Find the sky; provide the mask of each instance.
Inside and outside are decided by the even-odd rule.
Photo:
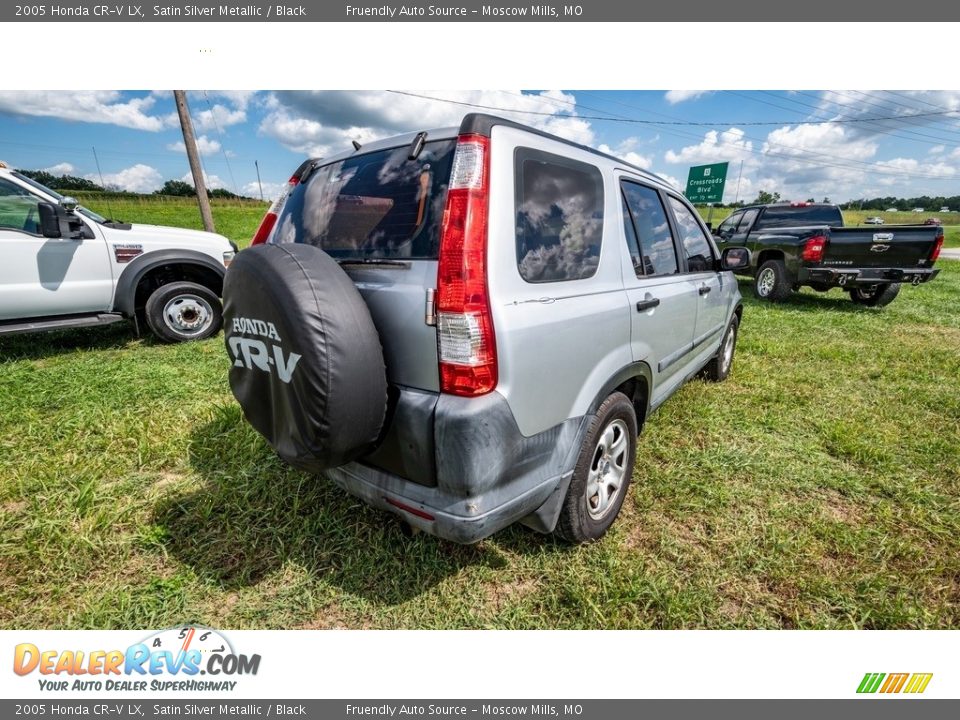
[[[456,125],[465,113],[475,111],[502,115],[613,154],[664,177],[682,189],[691,165],[730,161],[724,201],[752,200],[761,189],[795,200],[830,198],[835,203],[868,196],[960,195],[960,91],[831,90],[827,91],[587,91],[565,90],[509,91],[190,91],[188,98],[208,185],[259,198],[255,161],[259,165],[264,198],[273,198],[305,156],[322,157],[347,149],[353,139],[361,143],[403,132]],[[191,180],[172,91],[0,91],[0,159],[15,167],[81,176],[109,186],[137,192],[153,192],[169,179]]]

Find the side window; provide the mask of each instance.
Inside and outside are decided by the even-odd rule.
[[[744,212],[740,223],[737,228],[737,233],[745,233],[749,230],[759,213],[759,209],[751,209]]]
[[[735,213],[723,221],[718,228],[716,232],[720,233],[733,234],[735,231],[739,221],[743,218],[743,213]]]
[[[704,272],[712,269],[714,257],[710,244],[698,221],[687,207],[678,199],[670,196],[670,201],[681,239],[687,262],[687,267],[690,272]]]
[[[639,243],[640,261],[634,260],[634,266],[638,276],[647,276],[676,274],[679,268],[674,243],[666,213],[658,192],[651,188],[631,182],[624,181],[621,186],[628,211]]]
[[[518,148],[515,157],[516,244],[518,269],[524,280],[533,283],[579,280],[593,276],[598,268],[603,230],[603,185],[600,170],[593,166],[529,148]]]
[[[39,224],[38,203],[37,198],[21,187],[5,179],[0,178],[0,228],[7,228],[25,232],[36,235],[40,234]]]

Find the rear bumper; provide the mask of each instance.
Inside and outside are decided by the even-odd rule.
[[[894,268],[859,268],[844,267],[840,268],[801,268],[798,277],[799,283],[803,285],[810,284],[826,285],[837,287],[848,287],[870,285],[881,283],[910,283],[915,285],[927,282],[935,277],[939,273],[939,269],[929,268],[912,268],[908,269]]]
[[[572,474],[585,422],[584,418],[571,418],[544,432],[530,437],[522,436],[504,397],[495,392],[479,398],[462,398],[440,394],[433,410],[435,482],[426,485],[359,461],[326,471],[327,476],[339,486],[373,506],[399,515],[411,525],[439,537],[459,543],[474,543],[515,522],[521,521],[539,531],[548,532],[553,529]]]

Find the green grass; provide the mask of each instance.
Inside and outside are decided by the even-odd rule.
[[[295,471],[281,464],[244,420],[228,389],[222,338],[176,347],[136,338],[126,326],[0,340],[0,628],[148,628],[190,621],[226,628],[366,627],[393,628],[953,628],[960,622],[960,262],[941,261],[942,275],[929,285],[905,289],[892,305],[880,311],[858,308],[837,291],[824,295],[804,291],[782,306],[760,306],[742,284],[746,307],[734,373],[725,384],[690,383],[651,417],[639,442],[636,474],[622,516],[603,542],[573,548],[521,528],[511,528],[474,547],[459,547],[422,534],[407,538],[399,522],[354,500],[324,480]],[[196,225],[189,205],[113,209],[120,218]],[[216,220],[238,241],[250,237],[261,212],[220,204]]]
[[[124,221],[198,229],[204,229],[195,198],[160,196],[147,196],[124,198],[112,197],[108,199],[92,194],[77,193],[76,198],[85,206],[106,217]],[[211,205],[216,231],[243,246],[247,245],[270,203],[249,200],[229,199],[211,199]]]

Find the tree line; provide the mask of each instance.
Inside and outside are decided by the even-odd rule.
[[[115,186],[104,187],[86,178],[68,175],[57,175],[41,170],[31,170],[17,169],[19,173],[61,193],[68,192],[124,192],[131,195],[146,195],[150,193],[137,193],[125,191]],[[195,197],[196,193],[194,186],[182,180],[167,180],[161,188],[151,193],[157,195]],[[245,198],[224,188],[207,189],[208,198]]]

